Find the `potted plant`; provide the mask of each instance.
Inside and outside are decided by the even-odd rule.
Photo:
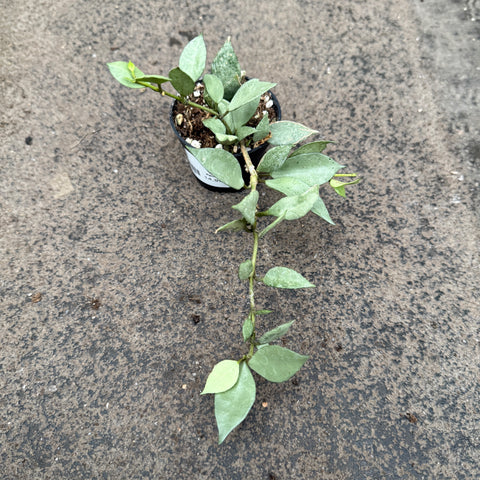
[[[207,54],[203,36],[199,35],[189,42],[181,53],[178,66],[170,70],[167,75],[146,75],[131,62],[115,62],[107,64],[111,73],[121,84],[131,88],[148,88],[173,99],[170,122],[185,147],[191,167],[198,180],[208,188],[239,191],[246,193],[241,201],[232,206],[239,217],[220,227],[217,231],[245,232],[252,240],[252,256],[242,261],[238,268],[238,277],[247,283],[249,304],[240,330],[243,341],[248,345],[244,355],[238,359],[226,359],[217,363],[209,375],[202,394],[215,394],[215,415],[221,444],[233,429],[243,421],[254,403],[256,391],[252,370],[269,381],[282,382],[292,377],[303,365],[308,357],[275,344],[290,328],[294,322],[290,321],[260,335],[258,331],[260,317],[272,312],[258,306],[255,296],[255,287],[259,282],[271,287],[286,289],[313,288],[313,284],[295,270],[282,266],[276,266],[261,274],[257,271],[260,243],[279,223],[298,219],[311,212],[329,223],[334,224],[319,193],[320,186],[329,185],[341,196],[345,196],[345,187],[359,182],[354,173],[338,173],[343,167],[322,152],[331,141],[319,140],[297,146],[300,142],[317,132],[296,122],[280,120],[280,107],[271,90],[276,84],[247,78],[241,69],[229,39],[222,47],[214,59],[209,73],[204,74]],[[259,204],[259,187],[272,189],[284,195],[268,208],[261,208]],[[188,137],[181,125],[186,122],[190,123]],[[174,92],[164,89],[168,85],[174,88]]]

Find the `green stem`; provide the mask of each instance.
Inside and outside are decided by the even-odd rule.
[[[252,226],[251,224],[253,237],[253,250],[251,259],[252,265],[252,270],[249,279],[249,289],[250,311],[250,317],[253,327],[253,332],[250,341],[250,349],[247,358],[249,359],[253,356],[256,332],[255,333],[256,311],[254,289],[256,276],[255,274],[258,251],[259,237],[256,227],[257,227],[257,223],[256,219]],[[256,190],[258,182],[258,176],[254,166],[250,158],[243,139],[240,144],[242,154],[250,175],[250,184],[249,188],[253,191]]]
[[[198,108],[199,109],[207,112],[217,117],[219,116],[219,113],[214,110],[191,101],[176,95],[170,93],[162,89],[163,90],[157,89],[159,90],[155,90],[160,92],[162,96],[167,96],[187,105],[194,108]],[[138,82],[136,83],[140,83],[142,82]]]

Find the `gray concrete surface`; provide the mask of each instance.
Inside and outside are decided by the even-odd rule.
[[[162,2],[38,0],[0,1],[1,86],[0,131],[0,479],[279,479],[471,479],[480,477],[479,353],[478,80],[479,5],[473,0],[324,1]],[[331,193],[324,194],[337,225],[329,226],[312,216],[278,229],[261,251],[261,268],[282,264],[299,270],[320,287],[311,292],[278,292],[264,288],[258,295],[276,313],[265,319],[265,328],[296,317],[297,321],[285,344],[312,357],[292,382],[276,385],[258,380],[258,398],[249,417],[219,448],[217,444],[212,398],[198,395],[210,368],[218,361],[241,353],[240,327],[246,307],[246,294],[234,271],[249,249],[246,239],[232,235],[214,235],[215,228],[232,218],[230,207],[241,195],[222,195],[203,190],[192,177],[166,120],[169,104],[151,94],[119,89],[105,71],[106,61],[132,59],[146,71],[163,73],[173,66],[183,44],[196,33],[204,32],[211,56],[229,34],[247,73],[275,83],[284,116],[319,129],[322,137],[338,142],[328,153],[365,178],[345,202]]]

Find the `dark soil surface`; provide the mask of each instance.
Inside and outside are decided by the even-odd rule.
[[[197,108],[175,101],[172,113],[177,131],[185,139],[196,140],[202,148],[215,148],[218,144],[213,133],[209,129],[204,126],[202,121],[211,117],[209,113]],[[267,107],[267,103],[271,100],[271,95],[265,94],[260,97],[260,101],[256,111],[246,126],[253,127],[257,127],[264,115],[267,111],[270,123],[277,119],[276,110],[273,105]],[[202,84],[198,84],[195,90],[198,94],[187,97],[187,99],[202,106],[208,107],[203,95],[204,88]],[[245,141],[250,148],[255,148],[264,143],[266,139],[253,143],[251,138],[247,137]],[[232,153],[237,153],[237,146],[225,146],[225,148],[232,151]]]
[[[468,480],[480,477],[480,442],[479,157],[479,5],[474,0],[384,0],[227,2],[58,0],[1,1],[0,23],[0,476],[1,480],[96,479],[239,480],[402,480],[407,479]],[[210,61],[229,35],[246,75],[275,83],[283,119],[298,121],[320,132],[316,138],[336,141],[324,152],[363,177],[344,200],[329,189],[321,190],[335,225],[329,225],[313,215],[280,225],[260,247],[258,272],[280,265],[296,269],[318,287],[304,291],[257,290],[258,306],[275,310],[259,324],[260,333],[281,323],[296,319],[283,345],[311,357],[291,381],[279,385],[257,380],[257,399],[248,418],[218,447],[212,396],[200,394],[209,371],[217,361],[242,355],[241,327],[248,308],[247,291],[237,277],[238,264],[249,256],[250,244],[242,235],[215,233],[216,228],[237,217],[231,207],[242,199],[242,193],[223,194],[201,189],[191,172],[182,148],[169,125],[170,102],[150,91],[130,90],[114,84],[105,63],[130,59],[147,74],[165,74],[175,66],[183,45],[201,31],[205,35]],[[275,195],[261,190],[262,206],[270,206]]]

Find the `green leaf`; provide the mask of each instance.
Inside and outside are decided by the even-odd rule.
[[[221,81],[217,76],[210,74],[206,74],[203,79],[204,84],[208,94],[217,105],[223,98],[224,93],[224,89],[223,85]]]
[[[203,391],[200,393],[203,394],[220,393],[228,390],[234,386],[239,376],[239,365],[237,361],[231,360],[223,360],[215,365],[208,377]]]
[[[251,274],[253,269],[253,265],[251,260],[249,259],[240,264],[238,272],[238,277],[239,275],[240,280],[245,280],[249,278]]]
[[[303,288],[308,288],[315,287],[315,285],[311,283],[300,274],[294,270],[284,267],[274,267],[267,272],[263,279],[263,283],[269,286],[280,288],[292,289]]]
[[[330,180],[337,171],[343,167],[326,155],[319,153],[309,153],[298,155],[288,158],[280,168],[271,173],[273,178],[288,177],[292,177],[302,181],[310,186],[315,185],[320,185]]]
[[[258,124],[256,128],[256,132],[253,137],[253,141],[256,142],[263,139],[270,134],[270,124],[268,114],[265,114],[262,118],[260,122]]]
[[[214,134],[218,134],[219,133],[223,134],[226,132],[226,128],[222,121],[217,118],[210,118],[203,120],[203,122],[204,126],[211,130]]]
[[[240,365],[239,377],[236,384],[231,389],[224,392],[215,394],[215,414],[219,435],[219,445],[223,442],[229,433],[244,420],[251,408],[255,400],[256,391],[255,382],[252,374],[246,363],[242,362]]]
[[[263,230],[259,233],[259,238],[261,238],[266,235],[269,231],[275,227],[285,219],[286,212],[283,212],[282,215],[281,215],[277,218]]]
[[[108,68],[113,77],[121,84],[130,88],[146,88],[143,86],[135,83],[135,77],[143,77],[144,75],[138,68],[134,67],[132,75],[132,69],[128,67],[132,63],[130,62],[117,61],[115,62],[107,63]]]
[[[255,113],[259,103],[261,97],[257,97],[252,101],[240,107],[234,111],[230,112],[227,116],[229,121],[234,125],[234,129],[236,130],[248,123],[249,121]]]
[[[278,121],[280,122],[275,122],[270,125],[271,138],[269,139],[269,143],[273,145],[277,145],[296,144],[314,133],[318,133],[318,132],[295,122],[287,121]]]
[[[360,178],[353,181],[347,182],[342,182],[333,178],[330,180],[330,184],[339,195],[343,197],[346,197],[345,188],[345,186],[350,185],[357,184],[360,182]]]
[[[258,79],[252,79],[242,84],[239,88],[230,102],[229,111],[233,111],[253,101],[272,88],[277,84],[272,83],[259,81]]]
[[[238,140],[236,136],[234,135],[230,135],[221,133],[217,133],[215,136],[216,140],[223,145],[230,145],[237,142]]]
[[[190,95],[194,90],[195,86],[194,82],[189,75],[184,72],[178,67],[176,67],[169,72],[170,80],[172,85],[179,94],[184,97]]]
[[[221,80],[224,88],[224,98],[230,101],[240,86],[241,70],[237,57],[229,40],[228,39],[217,54],[211,65],[211,72]]]
[[[272,313],[272,310],[264,309],[260,310],[258,310],[254,313],[257,315],[266,315]]]
[[[293,145],[282,145],[273,148],[267,151],[260,162],[257,168],[257,172],[262,172],[269,173],[281,167],[287,158],[290,151]]]
[[[238,139],[240,141],[247,137],[248,136],[253,134],[257,131],[256,130],[255,128],[246,126],[243,126],[238,129],[235,132]]]
[[[281,199],[268,209],[267,213],[278,217],[284,214],[286,220],[294,220],[302,217],[309,212],[317,200],[319,191],[319,185],[314,185],[305,192],[299,195],[293,196],[288,196]]]
[[[259,196],[258,190],[253,190],[238,204],[234,205],[232,208],[241,212],[244,217],[251,226],[255,223],[255,219],[256,208]]]
[[[220,227],[216,230],[216,234],[217,232],[230,230],[233,231],[246,231],[247,229],[247,225],[246,221],[243,217],[242,219],[235,220],[228,223]]]
[[[205,68],[206,58],[207,54],[205,45],[203,35],[199,35],[191,40],[185,47],[180,55],[179,64],[179,68],[190,77],[190,79],[194,82],[201,76]]]
[[[160,76],[158,75],[154,75],[140,76],[136,75],[136,79],[141,81],[143,82],[154,83],[160,85],[171,80],[169,77]]]
[[[235,189],[239,190],[244,187],[244,182],[240,165],[234,155],[222,149],[212,148],[207,148],[199,149],[191,147],[187,147],[190,152],[194,155],[205,168],[210,173],[222,182]]]
[[[311,210],[312,212],[320,217],[329,223],[333,225],[335,225],[335,224],[332,220],[326,207],[321,197],[318,197],[316,201]]]
[[[297,353],[277,345],[268,345],[258,350],[249,361],[249,366],[256,372],[267,380],[278,383],[285,381],[292,377],[303,365],[309,357]]]
[[[295,178],[291,177],[279,177],[281,178],[270,179],[266,180],[266,185],[273,189],[281,192],[288,196],[294,196],[299,195],[307,191],[310,187],[309,185]],[[280,148],[279,146],[274,148]]]
[[[252,335],[254,331],[254,327],[251,318],[250,314],[245,320],[242,329],[243,340],[246,342]]]
[[[333,143],[335,142],[327,141],[318,141],[314,142],[308,143],[300,147],[293,152],[292,152],[290,156],[292,157],[296,155],[299,155],[307,153],[321,153],[326,147],[329,143]]]
[[[259,344],[267,344],[276,341],[287,333],[290,327],[295,321],[290,321],[279,326],[267,332],[259,338]]]

